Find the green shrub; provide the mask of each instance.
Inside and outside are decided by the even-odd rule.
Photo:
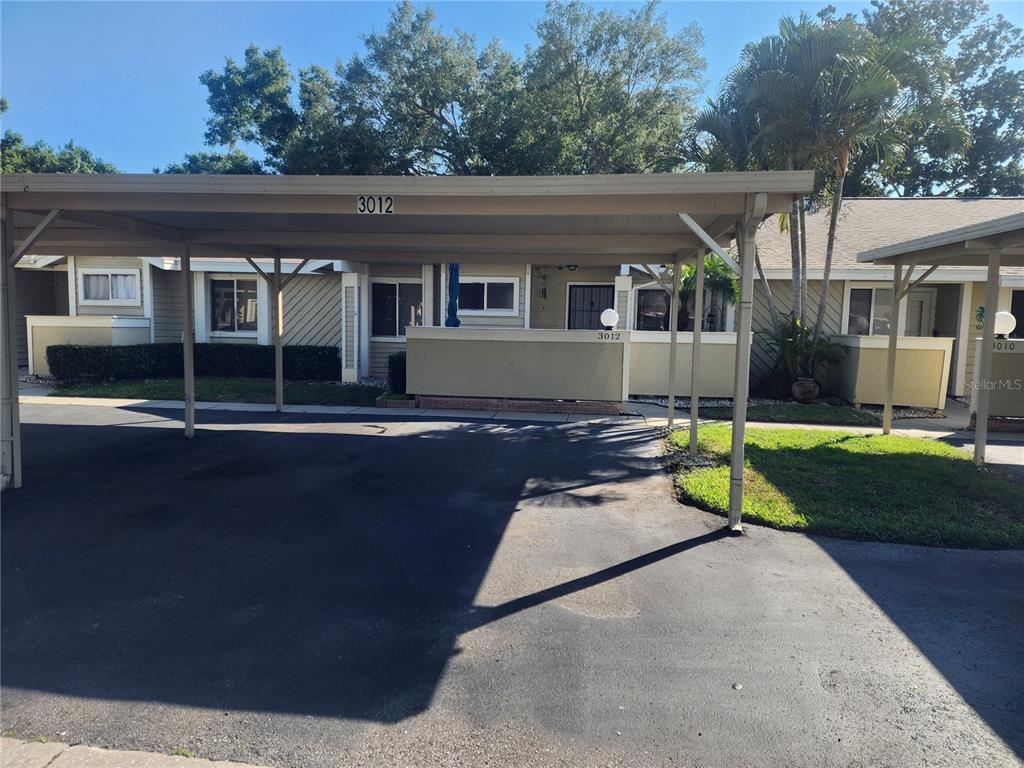
[[[407,369],[406,356],[405,351],[392,354],[388,359],[388,389],[390,393],[397,394],[406,394],[406,388],[407,380],[406,373]]]
[[[112,346],[55,345],[48,347],[46,353],[51,375],[62,384],[85,382],[158,378],[179,378],[183,376],[183,351],[181,343]],[[203,343],[194,345],[195,375],[234,378],[272,378],[274,374],[274,348],[266,345],[220,344]],[[284,378],[295,380],[338,381],[341,374],[341,361],[336,347],[285,346],[283,350]]]

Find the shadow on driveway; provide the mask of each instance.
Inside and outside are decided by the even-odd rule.
[[[205,429],[189,442],[175,429],[149,425],[109,426],[24,425],[26,487],[3,495],[3,685],[83,697],[164,702],[214,708],[270,711],[396,721],[427,708],[460,633],[498,616],[473,612],[474,598],[517,503],[527,495],[556,494],[560,504],[601,504],[602,493],[576,494],[596,482],[623,481],[660,471],[659,460],[635,450],[650,439],[649,430],[480,424],[402,431],[399,422],[379,421],[372,425],[332,423],[327,431],[324,418],[204,412],[204,426],[231,426],[223,431]],[[246,430],[245,423],[255,419],[287,431]],[[142,417],[122,412],[116,417],[124,424]]]

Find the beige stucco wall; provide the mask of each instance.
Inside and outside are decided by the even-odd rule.
[[[407,340],[408,370],[407,388],[410,394],[479,397],[497,397],[615,401],[622,400],[623,341],[597,341],[597,331],[562,332],[549,340],[528,340],[523,334],[537,334],[532,331],[509,331],[510,336],[500,337],[500,332],[475,331],[471,329],[414,329]],[[449,336],[459,332],[458,338],[429,338],[425,331],[446,331]]]
[[[112,330],[109,326],[105,327],[75,327],[53,326],[39,326],[33,328],[31,333],[32,345],[32,372],[38,375],[49,375],[49,369],[46,357],[46,348],[53,345],[73,344],[80,345],[112,345]]]
[[[667,342],[653,339],[663,337],[667,340],[668,332],[631,332],[629,367],[629,392],[635,395],[667,395],[670,347]],[[699,379],[699,395],[703,397],[733,397],[735,362],[735,333],[704,333],[702,339]],[[692,392],[691,381],[692,333],[681,334],[677,349],[676,372],[676,392],[681,396],[689,396]]]
[[[990,380],[995,383],[990,390],[989,401],[989,410],[990,416],[1024,417],[1024,340],[1010,339],[997,341],[992,357],[992,373]],[[972,402],[972,412],[976,404],[976,392]],[[1006,347],[999,350],[999,346]]]
[[[38,318],[38,323],[31,315],[27,320],[31,346],[30,372],[39,375],[50,375],[45,352],[48,346],[68,344],[91,346],[144,344],[150,341],[149,324],[138,320],[128,321],[134,324],[130,326],[119,326],[108,317],[88,318]],[[45,324],[49,322],[59,323],[66,320],[71,321],[75,324]]]
[[[925,408],[943,409],[945,404],[953,339],[926,339],[942,348],[907,348],[903,345],[914,342],[903,336],[897,349],[894,405]],[[846,347],[847,353],[841,362],[830,367],[829,390],[853,404],[884,404],[888,352],[886,346],[861,347],[845,345],[841,337],[833,340]],[[882,337],[862,337],[869,339],[886,340]]]

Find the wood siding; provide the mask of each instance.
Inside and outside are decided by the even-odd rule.
[[[518,303],[515,316],[475,315],[466,315],[460,312],[459,319],[461,324],[467,326],[506,327],[524,327],[526,296],[526,265],[505,265],[460,263],[460,280],[470,277],[491,277],[518,278]],[[447,312],[447,287],[443,300],[443,312]],[[447,281],[447,270],[445,270],[445,278]]]
[[[359,342],[358,330],[356,326],[356,310],[359,294],[356,286],[346,286],[344,289],[344,353],[343,368],[355,368],[356,352]]]
[[[152,317],[155,343],[176,343],[182,341],[184,291],[180,272],[153,268],[150,272],[153,283],[153,312]]]
[[[979,307],[985,306],[986,300],[986,282],[974,282],[973,285],[968,332],[968,343],[966,353],[965,386],[965,392],[969,394],[972,390],[971,385],[974,379],[975,358],[978,344],[976,340],[982,336],[983,328],[979,325],[976,314]]]
[[[387,372],[388,358],[394,353],[405,351],[406,345],[405,341],[387,341],[387,342],[371,340],[369,347],[369,376],[376,378],[383,378],[387,376]]]
[[[300,275],[292,279],[284,289],[284,344],[289,345],[341,346],[343,326],[342,307],[342,278],[339,274],[330,276]]]
[[[757,380],[771,369],[774,359],[763,340],[756,332],[760,330],[769,331],[773,328],[767,299],[759,281],[755,279],[753,314],[753,327],[755,334],[751,355],[751,371],[752,381],[756,386]],[[823,327],[823,333],[830,335],[842,333],[842,317],[844,293],[844,281],[831,280],[829,286],[829,290]],[[791,280],[770,280],[770,288],[777,308],[781,315],[786,315],[791,311],[793,294]],[[822,281],[808,281],[806,318],[809,324],[814,324],[819,302]]]
[[[618,271],[618,267],[581,268],[571,272],[567,267],[547,266],[534,266],[531,281],[531,328],[542,329],[566,329],[567,325],[566,315],[567,287],[568,283],[586,283],[614,285]],[[620,315],[625,313],[620,309]]]
[[[75,260],[75,269],[112,268],[139,270],[139,283],[137,287],[141,302],[137,305],[81,305],[79,295],[79,274],[74,274],[74,283],[75,299],[78,315],[119,316],[142,316],[146,314],[144,281],[146,277],[146,271],[145,266],[141,259],[109,257],[78,256]]]
[[[54,315],[58,314],[61,301],[59,297],[61,288],[66,296],[66,272],[21,269],[17,269],[15,276],[15,287],[17,314],[16,342],[18,366],[28,366],[28,355],[26,315]]]

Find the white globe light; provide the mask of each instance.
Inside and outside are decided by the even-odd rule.
[[[619,320],[619,315],[617,311],[611,308],[608,308],[603,311],[600,317],[600,320],[603,326],[608,327],[615,327]]]
[[[996,313],[994,320],[994,331],[996,335],[1000,335],[1007,336],[1014,331],[1017,323],[1016,318],[1009,312],[1005,311],[1001,311]]]

